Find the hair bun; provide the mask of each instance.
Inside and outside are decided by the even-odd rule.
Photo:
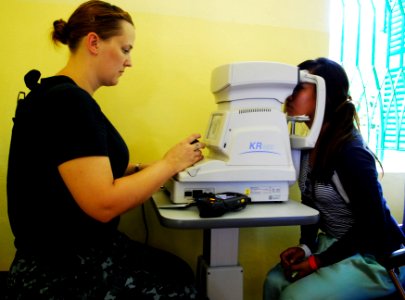
[[[52,34],[52,39],[55,41],[61,42],[63,44],[67,44],[68,40],[68,33],[69,35],[67,28],[67,22],[62,19],[58,19],[60,20],[55,20],[53,23],[54,30]]]

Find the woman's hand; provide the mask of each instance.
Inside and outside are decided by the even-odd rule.
[[[163,159],[172,167],[174,174],[179,172],[190,166],[203,159],[203,155],[201,149],[205,149],[205,144],[197,140],[202,136],[199,134],[193,134],[188,137],[177,144],[173,147],[164,155]]]
[[[284,273],[287,279],[291,281],[295,281],[308,275],[314,271],[309,264],[308,260],[305,257],[305,253],[303,249],[299,247],[291,247],[281,253],[280,257],[281,259],[281,264],[284,269]]]
[[[289,269],[292,265],[296,264],[301,261],[305,258],[305,253],[303,249],[299,247],[291,247],[282,252],[280,256],[281,261],[281,265],[282,265],[284,269]]]

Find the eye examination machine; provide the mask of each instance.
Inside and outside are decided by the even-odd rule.
[[[299,168],[300,150],[314,147],[322,125],[325,103],[325,86],[322,78],[300,70],[295,66],[273,62],[258,62],[241,62],[223,65],[213,70],[211,81],[211,89],[218,107],[210,116],[207,129],[202,141],[206,144],[208,151],[206,158],[176,175],[166,183],[165,187],[173,203],[186,203],[193,200],[197,193],[239,192],[250,196],[252,202],[288,201],[289,186],[296,181]],[[317,100],[315,115],[311,126],[306,135],[296,135],[294,131],[295,123],[310,120],[307,116],[287,116],[283,111],[284,102],[298,84],[306,82],[316,84]]]

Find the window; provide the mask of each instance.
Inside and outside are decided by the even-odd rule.
[[[368,143],[370,147],[383,163],[385,171],[399,171],[398,161],[405,159],[405,118],[404,114],[405,102],[405,11],[405,0],[343,0],[341,1],[330,1],[330,58],[341,63],[348,73],[351,87],[350,92],[355,103],[360,117],[362,134]]]

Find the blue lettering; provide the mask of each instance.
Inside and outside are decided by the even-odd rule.
[[[262,149],[262,143],[260,142],[254,141],[256,142],[250,142],[249,149],[252,150],[258,150]]]
[[[249,144],[249,149],[246,149],[248,150],[240,153],[241,154],[247,154],[258,153],[279,154],[277,150],[277,148],[274,144],[268,143],[267,144],[260,141],[250,141]]]

